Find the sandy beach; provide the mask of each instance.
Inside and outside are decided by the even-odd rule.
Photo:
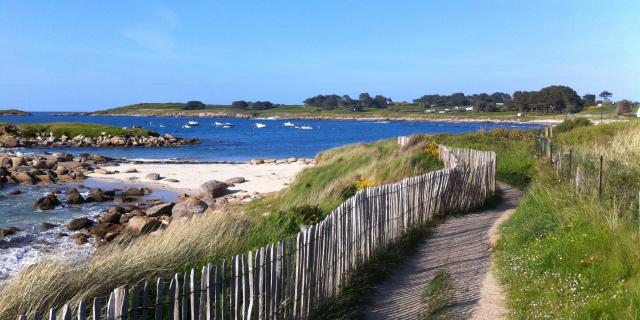
[[[216,163],[194,164],[174,164],[170,163],[152,164],[141,164],[125,163],[118,166],[107,166],[101,168],[113,173],[106,174],[96,173],[89,174],[90,178],[111,179],[126,183],[144,184],[154,188],[159,188],[192,194],[199,194],[198,187],[205,182],[212,180],[224,181],[236,177],[242,177],[247,180],[228,189],[232,191],[243,192],[251,194],[256,192],[261,194],[279,191],[288,185],[298,172],[311,165],[300,162],[275,164],[269,163],[254,165],[248,163],[236,164]],[[145,177],[151,173],[156,173],[160,174],[160,180],[150,180]],[[127,173],[125,172],[132,169],[138,172]],[[177,182],[170,179],[178,180]]]

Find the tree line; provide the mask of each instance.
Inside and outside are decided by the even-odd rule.
[[[328,95],[319,95],[303,100],[304,105],[319,107],[323,109],[330,110],[341,108],[349,109],[353,111],[360,111],[366,108],[387,108],[392,103],[391,99],[378,94],[372,98],[369,93],[361,93],[356,101],[348,95],[339,96],[334,94]]]

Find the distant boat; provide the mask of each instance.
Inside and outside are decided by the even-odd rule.
[[[226,129],[228,128],[232,128],[235,126],[230,124],[229,124],[228,125],[224,125],[221,127]]]
[[[188,124],[186,124],[181,127],[183,128],[192,128],[192,126]]]
[[[377,121],[372,123],[381,124],[387,124],[391,122],[389,121]]]
[[[223,126],[224,124],[220,122],[214,122],[214,125],[217,126]]]
[[[294,123],[290,122],[286,122],[285,121],[284,126],[289,127],[294,127],[295,125]]]
[[[160,124],[159,127],[164,128],[166,128],[168,126]]]
[[[188,125],[193,126],[197,126],[200,124],[196,121],[188,121]]]
[[[314,128],[310,126],[300,126],[299,129],[306,130],[311,130]]]
[[[256,128],[264,128],[268,125],[260,123],[259,123],[257,123],[255,124]]]

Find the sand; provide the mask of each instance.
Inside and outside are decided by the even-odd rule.
[[[278,164],[273,163],[257,165],[246,164],[219,164],[215,163],[197,164],[174,164],[170,163],[152,164],[139,164],[127,163],[116,166],[107,166],[101,168],[116,173],[106,174],[91,173],[89,177],[103,179],[111,179],[125,183],[143,184],[153,188],[165,189],[197,195],[199,186],[205,182],[212,180],[225,181],[234,177],[244,177],[247,181],[229,188],[229,190],[252,194],[256,192],[261,194],[279,191],[288,185],[299,172],[310,165],[299,162]],[[148,173],[159,173],[161,180],[150,180],[145,178]],[[135,169],[139,172],[131,173],[124,173],[129,169]],[[179,182],[166,181],[166,179],[175,179]]]

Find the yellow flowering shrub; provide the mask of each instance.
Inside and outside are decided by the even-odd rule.
[[[425,152],[431,155],[436,158],[438,158],[440,155],[439,145],[434,141],[430,141],[426,144],[425,151]]]
[[[357,190],[361,190],[367,188],[376,186],[376,183],[374,178],[372,177],[367,178],[361,177],[356,180],[355,185]]]

